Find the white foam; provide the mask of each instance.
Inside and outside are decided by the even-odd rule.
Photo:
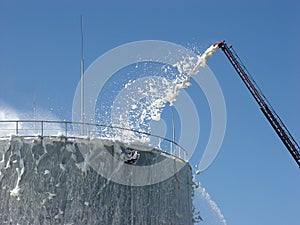
[[[10,191],[10,196],[17,197],[18,201],[19,199],[20,190],[21,190],[19,186],[19,182],[21,181],[23,173],[24,173],[24,164],[22,168],[21,166],[21,171],[20,168],[16,168],[17,174],[17,180],[15,188]]]
[[[0,110],[0,121],[11,120],[19,120],[19,116],[16,111],[9,107],[1,107]],[[1,122],[0,125],[0,136],[6,136],[17,133],[15,131],[16,125],[13,123],[5,122]]]
[[[219,47],[216,45],[211,45],[202,55],[196,56],[198,57],[187,56],[173,65],[173,67],[169,66],[163,66],[161,69],[167,76],[151,76],[135,79],[137,80],[130,80],[119,93],[113,104],[112,111],[112,116],[111,116],[113,125],[151,133],[150,125],[150,121],[160,121],[163,110],[167,105],[172,106],[176,100],[177,96],[180,94],[180,90],[189,87],[191,84],[190,80],[192,76],[198,74],[200,68],[206,66],[208,60]],[[144,138],[144,135],[138,135],[134,132],[122,131],[118,136],[126,137],[128,139],[135,139]],[[168,76],[168,73],[172,73],[172,76]],[[150,70],[149,74],[153,72]]]
[[[60,169],[63,171],[67,170],[66,169],[64,164],[62,163],[60,163]]]
[[[35,136],[41,135],[41,127],[40,123],[24,122],[19,122],[17,123],[12,121],[26,120],[40,120],[59,121],[59,119],[51,112],[47,110],[42,109],[38,109],[36,114],[34,118],[31,112],[24,112],[16,110],[11,107],[2,105],[0,108],[0,121],[11,121],[13,122],[0,122],[0,137],[2,137],[19,134],[22,135],[37,135]],[[56,136],[54,135],[62,136],[64,130],[59,123],[48,123],[44,126],[43,135],[51,135]],[[18,132],[15,130],[18,126]]]
[[[203,220],[204,221],[208,221],[209,224],[216,224],[227,225],[227,222],[224,216],[216,202],[212,200],[211,196],[201,184],[200,182],[197,182],[196,185],[195,195],[194,200],[195,198],[198,202],[194,203],[197,211],[200,211],[201,216]]]
[[[55,196],[56,198],[56,194],[54,193],[47,192],[48,196],[49,201],[50,200],[54,198]]]

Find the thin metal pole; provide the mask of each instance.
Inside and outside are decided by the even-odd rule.
[[[16,121],[16,135],[18,135],[19,134],[18,129],[18,121]]]
[[[44,132],[44,131],[43,128],[44,130],[43,126],[43,124],[44,126],[43,121],[41,121],[41,135],[43,138]]]
[[[67,138],[67,122],[65,122],[65,135]]]
[[[82,131],[82,135],[84,135],[85,129],[85,117],[84,100],[84,49],[83,42],[84,44],[83,35],[83,16],[81,15],[80,25],[81,35],[81,113]]]

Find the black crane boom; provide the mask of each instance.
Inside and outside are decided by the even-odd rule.
[[[248,89],[259,105],[261,110],[269,122],[292,156],[300,168],[300,147],[294,139],[280,118],[276,113],[251,76],[235,52],[230,49],[224,41],[214,44],[221,48],[231,63],[236,71],[239,75]]]

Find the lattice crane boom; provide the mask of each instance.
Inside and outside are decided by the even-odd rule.
[[[235,52],[230,46],[230,49],[224,41],[215,44],[223,51],[246,86],[260,107],[261,110],[283,143],[300,168],[300,148],[299,146],[282,121],[270,104],[251,76],[250,74]]]

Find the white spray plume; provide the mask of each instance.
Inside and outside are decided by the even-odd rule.
[[[127,127],[137,130],[141,130],[147,132],[151,131],[143,129],[149,129],[147,125],[150,121],[160,121],[162,112],[166,105],[166,104],[173,105],[181,89],[183,89],[191,85],[190,80],[191,76],[198,74],[200,67],[205,67],[208,59],[219,49],[218,45],[212,45],[201,55],[195,57],[191,56],[187,56],[172,66],[179,72],[174,79],[168,79],[165,77],[156,76],[137,79],[126,84],[123,90],[119,94],[115,100],[112,114],[114,119],[113,124],[118,126]],[[128,109],[128,105],[131,107]]]
[[[192,72],[192,74],[197,74],[199,72],[199,68],[201,67],[205,67],[209,58],[213,56],[212,55],[219,49],[219,46],[216,44],[212,45],[200,56],[196,56],[198,57],[198,60],[195,67],[194,68]]]
[[[175,87],[175,91],[173,92],[177,95],[175,96],[174,96],[172,100],[175,101],[176,96],[178,95],[178,91],[191,85],[190,82],[190,78],[192,75],[196,75],[199,71],[200,67],[205,67],[209,58],[219,49],[218,45],[212,45],[201,55],[197,55],[197,60],[195,64],[192,63],[194,59],[193,57],[189,57],[179,62],[174,65],[177,69],[184,79],[182,80],[179,79]]]
[[[197,59],[196,63],[194,63],[195,59],[194,57],[188,57],[181,61],[180,61],[172,66],[176,67],[180,75],[172,82],[174,86],[173,86],[171,94],[169,91],[167,97],[163,99],[160,100],[164,103],[159,103],[161,104],[157,106],[163,105],[168,102],[172,105],[176,99],[179,93],[180,89],[186,88],[187,87],[191,85],[190,80],[191,75],[196,75],[199,71],[200,67],[205,67],[209,58],[219,49],[219,46],[214,44],[209,47],[202,55],[198,55],[196,61]]]
[[[18,113],[14,110],[9,107],[5,106],[2,106],[0,109],[0,121],[14,120],[18,120],[20,119]],[[1,122],[0,125],[0,136],[5,136],[10,134],[15,133],[15,127],[16,127],[14,123],[5,122]]]
[[[196,190],[196,195],[198,191],[199,194],[201,195],[196,197],[200,198],[200,200],[198,204],[200,205],[198,206],[196,205],[197,210],[200,210],[200,214],[202,212],[201,218],[202,217],[204,221],[210,220],[208,222],[208,224],[218,224],[227,225],[227,222],[225,218],[217,204],[211,199],[211,197],[204,187],[202,186],[200,182],[197,182],[198,186]],[[202,208],[205,207],[205,202],[208,204],[208,208],[210,208],[209,212],[207,212],[208,211]],[[207,214],[211,214],[209,215],[205,215],[205,210],[206,212]],[[203,200],[205,201],[204,203]]]
[[[7,121],[32,120],[41,120],[56,121],[60,121],[54,114],[47,110],[38,109],[34,119],[31,112],[24,112],[18,111],[9,106],[5,105],[1,105],[0,108],[0,121],[0,137],[9,135],[16,134],[16,126],[15,122],[4,122]],[[29,123],[21,122],[18,124],[18,128],[22,135],[35,135],[40,133],[40,126],[38,122],[38,124],[27,122]],[[44,135],[56,135],[61,134],[63,130],[60,124],[52,123],[48,123],[44,130]],[[37,127],[34,126],[37,125]]]
[[[0,110],[0,120],[18,120],[19,118],[19,117],[16,111],[12,109],[9,107],[1,107]]]
[[[168,103],[172,106],[174,102],[175,102],[180,90],[187,87],[191,85],[190,80],[190,76],[198,74],[200,67],[205,67],[209,58],[219,49],[218,45],[214,44],[209,47],[202,55],[197,55],[196,63],[194,63],[195,59],[194,57],[188,57],[181,61],[180,61],[173,65],[177,69],[180,74],[174,81],[170,82],[166,80],[165,82],[168,83],[169,88],[165,92],[165,97],[158,99],[152,104],[152,111],[155,114],[150,116],[154,120],[160,120],[160,115],[165,104]]]

